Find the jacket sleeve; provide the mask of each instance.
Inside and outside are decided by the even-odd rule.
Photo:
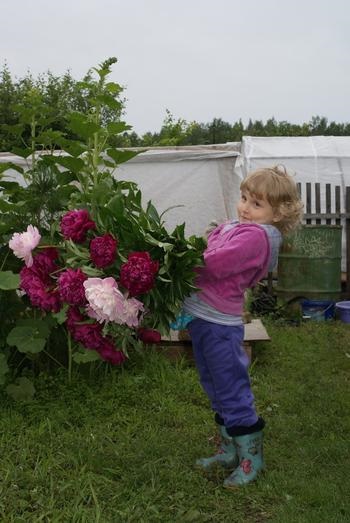
[[[268,264],[270,253],[270,247],[268,237],[263,228],[256,224],[241,224],[236,226],[235,230],[229,231],[225,240],[221,245],[217,246],[215,241],[212,248],[210,243],[204,254],[205,267],[211,277],[216,279],[225,278],[245,271],[254,270],[252,269],[267,271]]]

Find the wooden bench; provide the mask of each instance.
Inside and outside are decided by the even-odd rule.
[[[161,344],[158,346],[157,350],[165,354],[172,362],[184,357],[193,363],[194,359],[192,349],[191,341],[187,331],[170,331],[170,335],[162,338]],[[270,341],[270,337],[267,332],[265,327],[260,319],[254,319],[250,322],[245,324],[244,343],[244,347],[248,356],[250,361],[252,360],[253,347],[255,342],[260,341]]]

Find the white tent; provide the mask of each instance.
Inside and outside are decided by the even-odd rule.
[[[135,181],[142,191],[144,205],[151,199],[160,214],[169,209],[164,215],[165,226],[171,231],[177,224],[186,223],[185,229],[186,235],[203,235],[210,221],[215,220],[220,222],[235,217],[235,205],[239,194],[240,176],[234,173],[234,167],[236,159],[239,154],[240,143],[218,145],[164,148],[154,148],[140,154],[126,163],[120,165],[116,172],[116,177],[121,180]]]

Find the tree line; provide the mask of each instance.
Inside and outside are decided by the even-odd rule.
[[[40,75],[36,78],[29,72],[19,80],[13,78],[6,63],[0,72],[0,151],[7,152],[23,147],[23,141],[30,141],[31,122],[23,120],[23,108],[28,107],[28,114],[33,114],[33,105],[37,107],[37,113],[46,117],[41,120],[50,125],[50,131],[58,136],[63,135],[68,139],[74,138],[73,131],[67,128],[67,115],[74,111],[85,113],[91,111],[95,100],[90,88],[91,71],[89,71],[81,81],[76,81],[68,70],[63,76],[56,76],[49,72]],[[277,121],[273,116],[265,121],[250,119],[245,126],[241,119],[233,123],[227,122],[220,118],[214,118],[210,123],[189,122],[182,118],[176,119],[167,108],[163,123],[159,132],[147,132],[140,136],[135,131],[129,130],[110,138],[111,146],[125,147],[178,146],[214,144],[241,141],[244,135],[257,136],[303,136],[322,135],[343,136],[350,135],[350,123],[329,122],[325,116],[313,116],[309,122],[297,124],[286,121]],[[103,115],[104,124],[122,121],[126,102],[123,96],[124,88],[118,85],[119,91],[117,95],[118,103],[107,107]],[[41,121],[40,116],[36,123],[40,130]],[[25,126],[21,133],[17,132],[20,125]]]

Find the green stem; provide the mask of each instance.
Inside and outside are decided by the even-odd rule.
[[[68,380],[69,384],[71,383],[72,375],[72,344],[71,335],[69,331],[67,336],[68,340]]]
[[[10,250],[8,250],[4,258],[2,265],[1,264],[0,270],[2,271],[8,256],[10,252]]]
[[[45,350],[43,350],[43,353],[50,358],[59,366],[63,368],[65,368],[65,366],[54,357],[48,352]]]

